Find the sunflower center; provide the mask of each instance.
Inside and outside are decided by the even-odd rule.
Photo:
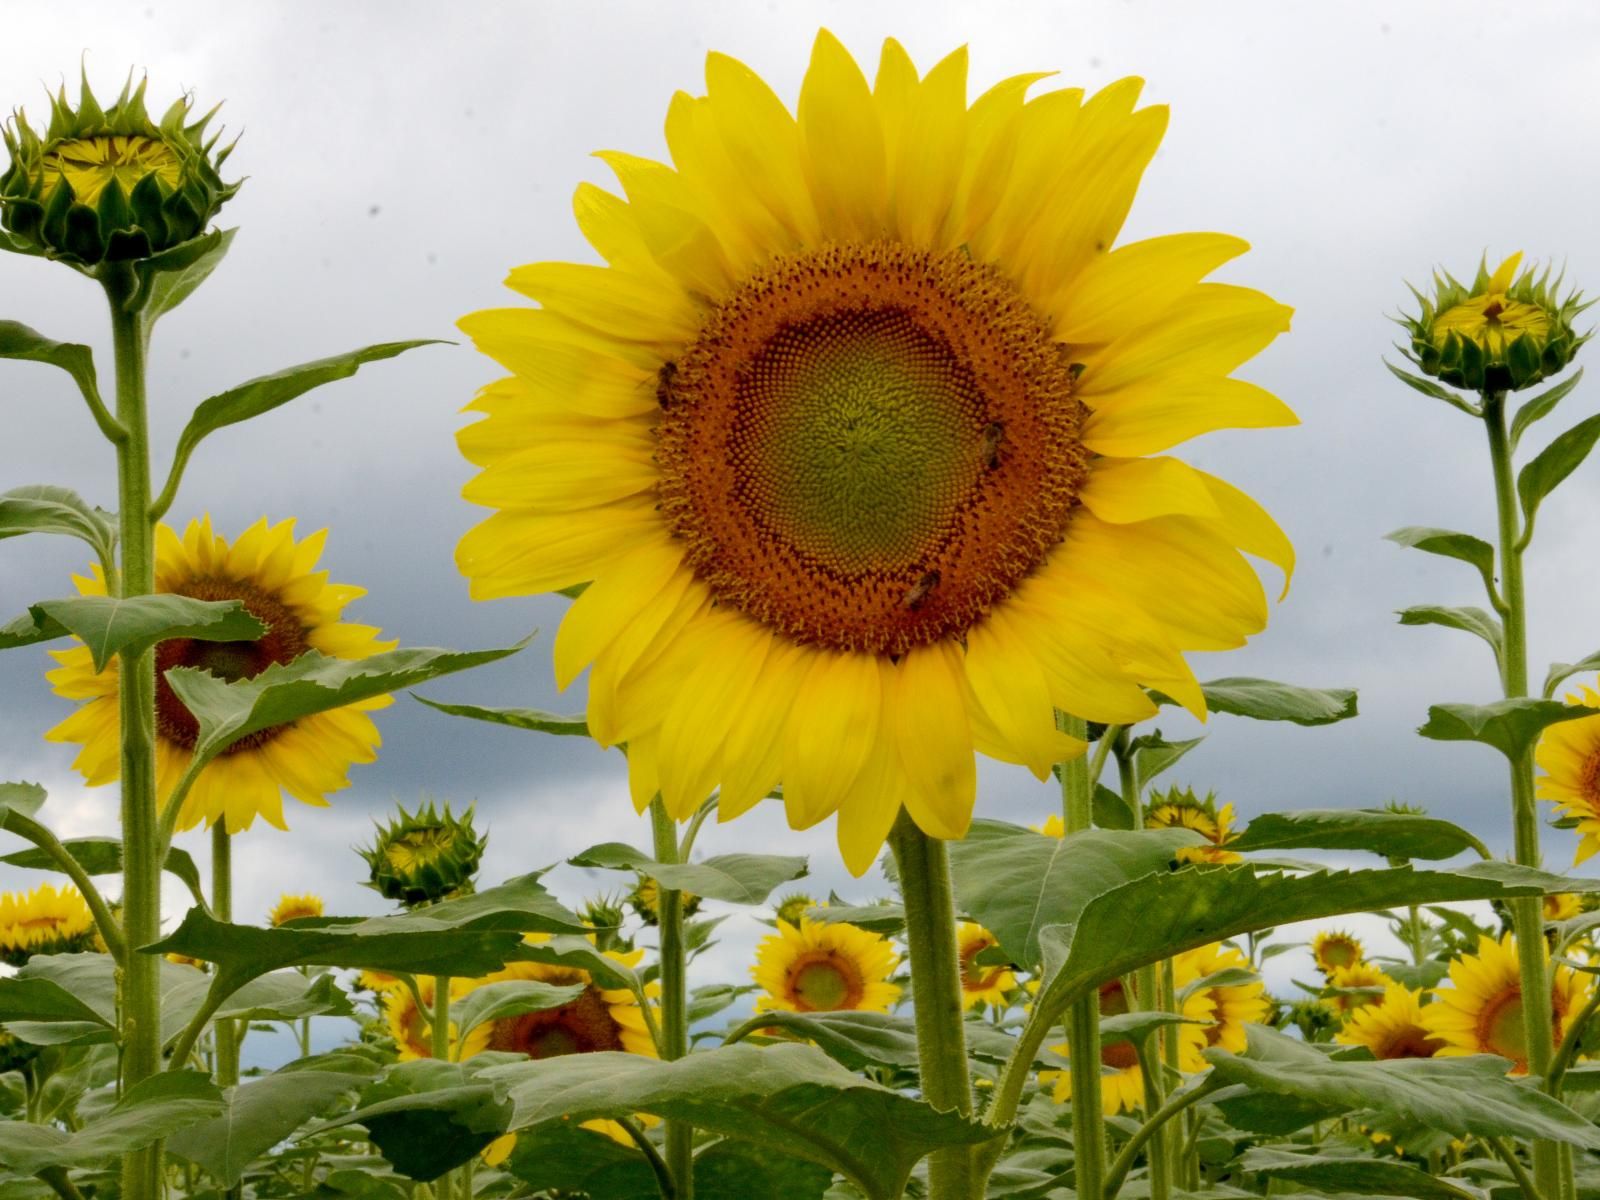
[[[1101,1052],[1102,1065],[1117,1070],[1126,1070],[1138,1065],[1137,1050],[1130,1040],[1103,1045]],[[1102,1017],[1122,1015],[1130,1011],[1128,998],[1121,982],[1113,981],[1101,987],[1099,994],[1099,1012]]]
[[[975,960],[981,952],[995,944],[992,940],[984,939],[973,943],[961,952],[961,977],[964,988],[970,991],[983,991],[995,986],[1006,968],[1002,966],[986,966],[978,964]]]
[[[1592,808],[1600,808],[1600,749],[1585,758],[1579,770],[1576,786],[1579,793]]]
[[[165,672],[177,666],[205,670],[229,682],[256,677],[272,665],[290,663],[308,649],[307,631],[301,618],[276,597],[246,582],[224,579],[201,579],[188,582],[172,589],[174,593],[205,601],[239,600],[247,611],[267,628],[263,636],[255,641],[212,642],[177,637],[158,644],[155,649],[157,730],[164,739],[187,750],[195,747],[199,724],[166,681]],[[230,755],[265,744],[278,736],[287,726],[273,726],[235,741],[222,753]]]
[[[1520,1070],[1527,1070],[1528,1048],[1525,1033],[1522,995],[1519,987],[1510,986],[1486,1002],[1478,1018],[1477,1037],[1480,1045],[1490,1052],[1513,1061]]]
[[[688,563],[719,600],[803,643],[889,655],[964,632],[1038,564],[1063,535],[1088,459],[1078,437],[1083,408],[1071,395],[1073,373],[1044,323],[1005,276],[956,252],[939,256],[892,243],[832,246],[776,260],[744,283],[711,317],[697,339],[662,373],[659,435],[662,511],[686,546]]]
[[[494,1021],[488,1049],[519,1053],[537,1059],[573,1054],[624,1049],[621,1028],[597,987],[590,983],[577,999],[560,1008],[523,1014]]]
[[[93,206],[106,186],[115,179],[125,196],[147,175],[154,174],[170,188],[177,187],[183,165],[174,150],[165,141],[141,135],[114,135],[106,134],[62,142],[43,156],[40,166],[44,184],[48,188],[58,179],[66,180],[77,203]]]
[[[1433,1037],[1416,1025],[1408,1024],[1394,1031],[1380,1042],[1375,1052],[1376,1057],[1383,1060],[1410,1058],[1432,1058],[1445,1043]]]
[[[858,1008],[865,991],[864,981],[858,968],[846,958],[829,951],[821,951],[802,956],[790,969],[787,980],[789,998],[798,1011],[832,1011]]]

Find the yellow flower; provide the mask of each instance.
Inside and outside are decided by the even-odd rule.
[[[364,969],[359,972],[356,983],[360,987],[381,994],[392,990],[405,988],[405,983],[398,976],[378,970]]]
[[[801,1012],[849,1010],[887,1012],[899,996],[901,988],[887,981],[899,961],[889,940],[875,933],[845,923],[815,922],[803,917],[797,926],[779,919],[777,932],[761,941],[751,977],[765,991],[755,1004],[756,1011],[780,1010]]]
[[[1361,1006],[1350,1012],[1343,1027],[1335,1036],[1335,1041],[1347,1045],[1365,1045],[1377,1059],[1427,1058],[1438,1053],[1445,1044],[1427,1030],[1424,1024],[1424,1009],[1420,1001],[1421,991],[1390,982],[1386,987],[1381,1001]]]
[[[417,976],[417,993],[399,981],[378,990],[380,1005],[389,1033],[395,1042],[400,1062],[433,1057],[432,1018],[436,998],[435,981],[432,976]],[[460,1043],[457,1025],[452,1019],[449,1032],[449,1059],[456,1062],[482,1050],[489,1035],[488,1025],[482,1025],[471,1031],[465,1044]],[[452,1005],[479,985],[480,980],[457,978],[450,981],[449,992]],[[423,1007],[418,1007],[417,994],[421,997]]]
[[[1536,763],[1546,772],[1536,780],[1536,794],[1539,798],[1556,801],[1560,817],[1576,819],[1580,838],[1573,865],[1581,864],[1600,850],[1600,714],[1552,724],[1542,732],[1535,753]],[[1600,692],[1586,686],[1565,698],[1568,704],[1600,708]]]
[[[657,1051],[644,1014],[633,992],[625,988],[603,988],[584,969],[557,964],[514,961],[502,970],[477,981],[476,985],[512,980],[532,980],[557,986],[584,985],[584,992],[563,1007],[497,1019],[479,1028],[485,1030],[481,1043],[469,1036],[469,1049],[462,1057],[484,1050],[520,1053],[538,1059],[568,1054],[612,1050],[657,1057]],[[608,951],[606,956],[629,968],[636,968],[644,956],[642,949],[626,953]],[[529,942],[545,941],[542,935],[529,935]]]
[[[1508,296],[1523,255],[1520,251],[1505,259],[1495,271],[1482,292],[1453,305],[1438,314],[1433,323],[1431,333],[1435,347],[1443,350],[1452,334],[1474,342],[1490,356],[1503,357],[1509,344],[1521,336],[1546,337],[1551,325],[1550,315],[1536,304],[1521,302]]]
[[[197,667],[229,680],[250,678],[312,650],[334,658],[357,659],[391,648],[374,627],[341,622],[341,611],[365,590],[327,582],[326,571],[316,571],[326,530],[295,542],[293,520],[269,526],[263,517],[230,545],[205,519],[190,522],[181,539],[165,524],[157,528],[155,590],[209,601],[237,600],[268,629],[258,641],[218,643],[174,638],[156,646],[157,784],[164,799],[189,764],[199,725],[165,680],[164,672],[175,667]],[[393,701],[381,696],[265,730],[237,741],[201,773],[184,802],[177,828],[222,822],[230,833],[249,829],[257,816],[284,830],[282,792],[314,806],[326,806],[325,794],[349,786],[348,768],[374,760],[381,739],[368,713]],[[120,772],[117,660],[97,674],[86,646],[51,652],[61,666],[47,674],[58,696],[87,701],[46,735],[48,740],[82,745],[74,764],[92,787],[116,781]],[[97,565],[91,577],[74,576],[80,594],[106,595],[104,576]]]
[[[1213,794],[1208,794],[1203,801],[1190,789],[1174,788],[1164,796],[1151,800],[1144,823],[1150,828],[1184,828],[1200,833],[1211,845],[1179,848],[1175,857],[1179,863],[1230,863],[1242,861],[1242,854],[1224,849],[1224,844],[1236,836],[1233,830],[1235,815],[1231,803],[1218,808]]]
[[[1354,966],[1364,960],[1364,952],[1361,942],[1352,935],[1342,931],[1321,931],[1314,936],[1311,945],[1311,951],[1316,964],[1326,977],[1338,968]]]
[[[94,939],[95,928],[92,915],[80,892],[68,884],[58,889],[52,884],[44,882],[30,892],[0,894],[0,961],[20,968],[32,955],[74,953],[89,950]]]
[[[644,925],[655,926],[659,924],[658,904],[660,892],[658,882],[652,877],[640,875],[636,885],[627,898]],[[679,892],[682,916],[688,918],[698,912],[703,898],[691,892]]]
[[[1004,965],[980,965],[974,961],[982,951],[998,944],[992,933],[975,923],[963,922],[957,928],[957,941],[961,970],[962,994],[962,1008],[967,1009],[983,1003],[1004,1007],[1008,1001],[1008,994],[1017,986],[1014,974]]]
[[[1289,542],[1253,499],[1163,452],[1206,430],[1294,423],[1281,401],[1230,374],[1287,328],[1290,310],[1249,288],[1200,281],[1247,245],[1220,234],[1176,234],[1111,249],[1167,122],[1164,107],[1136,108],[1139,80],[1025,98],[1035,75],[1004,80],[968,109],[964,49],[921,75],[893,40],[871,85],[841,43],[821,32],[793,114],[747,66],[718,53],[707,58],[707,97],[676,96],[666,118],[672,166],[607,152],[625,199],[585,184],[576,196],[579,226],[609,265],[538,263],[513,270],[510,285],[542,306],[477,312],[460,323],[481,349],[515,374],[484,389],[459,446],[481,472],[463,494],[495,512],[462,539],[456,557],[478,600],[589,585],[565,615],[553,649],[562,688],[590,667],[587,722],[601,744],[627,743],[632,796],[641,810],[657,792],[680,820],[720,789],[719,820],[739,817],[780,783],[790,825],[805,829],[837,813],[840,850],[855,875],[870,867],[902,805],[931,836],[961,838],[973,813],[977,753],[1029,766],[1039,778],[1084,747],[1055,728],[1056,707],[1096,722],[1131,723],[1156,713],[1147,685],[1205,711],[1183,651],[1235,647],[1266,624],[1267,596],[1241,550],[1291,568]]]
[[[1543,920],[1547,923],[1559,923],[1580,915],[1583,910],[1581,897],[1573,893],[1553,893],[1544,895],[1542,903]]]
[[[1449,970],[1450,987],[1437,990],[1435,1002],[1422,1009],[1421,1024],[1427,1032],[1445,1044],[1436,1053],[1442,1057],[1489,1053],[1511,1060],[1514,1074],[1526,1074],[1529,1065],[1519,964],[1514,936],[1508,934],[1498,942],[1488,937],[1480,938],[1477,954],[1456,959]],[[1562,965],[1551,971],[1551,1008],[1554,1046],[1559,1044],[1565,1033],[1567,1020],[1585,1003],[1594,983],[1589,977]]]
[[[209,970],[209,964],[204,960],[175,952],[168,952],[163,956],[166,960],[175,964],[193,967],[204,972]]]
[[[1129,1040],[1102,1045],[1102,1108],[1106,1116],[1142,1108],[1144,1104],[1144,1081],[1135,1046]],[[1172,1025],[1178,1039],[1180,1068],[1186,1072],[1203,1071],[1208,1065],[1202,1054],[1207,1044],[1206,1023],[1214,1020],[1214,1005],[1204,992],[1191,994],[1182,1005],[1182,1013],[1190,1022]],[[1121,981],[1111,980],[1099,989],[1099,1010],[1102,1018],[1127,1013],[1131,1008]],[[1040,1084],[1053,1084],[1052,1096],[1056,1103],[1062,1103],[1071,1098],[1072,1088],[1070,1071],[1040,1071]],[[1063,1043],[1052,1047],[1057,1053],[1070,1057],[1070,1044]]]
[[[1061,838],[1065,836],[1065,827],[1063,819],[1059,814],[1052,814],[1040,825],[1030,826],[1029,828],[1034,831],[1050,837]]]
[[[1272,1007],[1266,996],[1264,983],[1258,979],[1245,984],[1197,988],[1192,994],[1209,1006],[1212,1024],[1203,1028],[1205,1043],[1220,1046],[1233,1053],[1242,1053],[1246,1047],[1247,1037],[1244,1025],[1266,1021]],[[1198,981],[1230,969],[1250,969],[1250,962],[1239,949],[1218,942],[1180,954],[1174,961],[1174,982],[1179,992]]]
[[[289,921],[311,917],[321,917],[324,913],[324,903],[321,897],[310,893],[298,895],[284,893],[268,915],[268,922],[273,928],[282,925]]]
[[[1327,981],[1329,988],[1350,989],[1349,993],[1326,997],[1326,1002],[1347,1020],[1353,1012],[1365,1006],[1377,1003],[1380,997],[1375,994],[1362,994],[1388,988],[1394,981],[1375,965],[1362,961],[1346,966],[1336,966],[1328,973]]]
[[[812,907],[826,907],[826,902],[819,902],[806,892],[796,891],[783,896],[775,907],[775,916],[779,919],[787,922],[792,925],[798,925]]]

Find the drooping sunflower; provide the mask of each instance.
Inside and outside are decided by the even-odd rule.
[[[91,949],[95,935],[93,916],[81,893],[69,884],[58,888],[50,883],[43,883],[27,893],[0,893],[0,961],[20,968],[34,955],[74,953]]]
[[[1101,1045],[1102,1068],[1101,1083],[1103,1113],[1108,1116],[1142,1108],[1144,1104],[1144,1080],[1136,1049],[1130,1041],[1118,1041]],[[1202,1054],[1207,1044],[1205,1029],[1214,1018],[1214,1001],[1198,991],[1187,996],[1180,1009],[1188,1021],[1173,1026],[1178,1039],[1180,1068],[1187,1073],[1202,1070],[1208,1066]],[[1129,999],[1120,981],[1113,980],[1101,985],[1099,992],[1099,1010],[1102,1018],[1130,1012]],[[1052,1096],[1056,1103],[1063,1103],[1072,1097],[1071,1071],[1040,1071],[1040,1084],[1053,1085]],[[1055,1052],[1070,1058],[1070,1044],[1064,1043],[1051,1047]]]
[[[157,786],[164,800],[189,764],[199,725],[165,680],[164,672],[175,667],[199,667],[229,681],[252,677],[312,650],[334,658],[357,659],[391,648],[374,627],[340,621],[340,613],[365,589],[327,582],[327,571],[316,571],[327,531],[296,541],[292,519],[269,526],[264,517],[231,544],[204,518],[190,522],[181,538],[166,524],[157,528],[155,591],[210,601],[237,600],[268,629],[259,640],[222,643],[173,638],[156,646]],[[263,730],[235,742],[201,773],[185,800],[177,828],[222,822],[230,833],[249,829],[257,816],[284,830],[283,792],[313,806],[326,806],[326,794],[349,786],[349,766],[373,761],[381,738],[368,713],[393,701],[381,696]],[[45,735],[51,741],[77,743],[83,747],[74,763],[91,787],[113,782],[120,776],[117,660],[97,674],[86,646],[51,652],[60,665],[47,676],[58,696],[87,702]],[[106,595],[104,573],[95,565],[91,577],[73,576],[81,595]]]
[[[778,932],[765,938],[759,945],[751,975],[764,994],[756,1000],[755,1011],[865,1011],[888,1012],[902,989],[888,980],[899,960],[890,941],[878,934],[841,922],[815,922],[803,916],[798,926],[779,919]]]
[[[1438,1053],[1446,1044],[1427,1030],[1424,1024],[1424,1007],[1421,1003],[1421,991],[1393,983],[1386,987],[1381,1001],[1357,1008],[1349,1014],[1342,1029],[1334,1037],[1341,1045],[1366,1045],[1377,1059],[1428,1058]]]
[[[968,1009],[983,1003],[1006,1006],[1009,994],[1017,987],[1016,975],[1005,965],[978,964],[975,960],[982,951],[998,944],[995,936],[980,925],[964,921],[957,928],[957,944],[961,969],[962,1007]]]
[[[295,895],[285,893],[281,895],[279,900],[268,915],[268,924],[274,928],[293,920],[312,917],[321,917],[324,913],[324,902],[320,896],[310,893]]]
[[[1543,730],[1535,751],[1536,763],[1546,772],[1536,780],[1536,796],[1558,803],[1558,816],[1576,819],[1580,840],[1575,853],[1574,865],[1581,864],[1600,850],[1600,716],[1589,716],[1550,725]],[[1564,698],[1568,704],[1600,707],[1600,692],[1585,686]]]
[[[1434,1002],[1422,1009],[1421,1023],[1426,1032],[1445,1044],[1436,1052],[1440,1057],[1490,1053],[1511,1060],[1513,1074],[1525,1074],[1529,1068],[1520,972],[1514,935],[1508,934],[1498,942],[1487,936],[1480,938],[1476,955],[1461,956],[1450,965],[1450,986],[1436,990]],[[1564,1037],[1568,1018],[1584,1005],[1594,984],[1591,978],[1566,966],[1556,966],[1550,973],[1553,1047]]]
[[[1111,248],[1167,122],[1164,107],[1135,108],[1141,81],[1026,96],[1038,74],[1003,80],[968,107],[964,49],[922,75],[892,39],[871,84],[835,37],[820,33],[794,115],[747,66],[718,53],[707,58],[707,96],[676,95],[665,127],[672,165],[606,152],[624,198],[584,184],[575,196],[579,226],[607,264],[539,263],[514,269],[508,283],[540,305],[470,314],[460,327],[514,376],[484,388],[459,447],[481,470],[463,494],[496,512],[462,538],[456,559],[478,600],[588,585],[565,616],[553,648],[561,688],[589,668],[588,727],[601,744],[627,743],[632,797],[641,809],[657,793],[680,820],[720,788],[719,820],[739,817],[781,782],[790,825],[804,829],[837,812],[839,846],[852,873],[867,870],[902,806],[933,837],[962,837],[973,812],[976,752],[1029,766],[1040,778],[1083,746],[1056,730],[1057,707],[1091,721],[1127,723],[1154,715],[1146,684],[1205,711],[1183,651],[1234,647],[1265,626],[1267,597],[1241,550],[1291,569],[1293,549],[1266,513],[1241,491],[1162,452],[1207,430],[1293,424],[1293,414],[1271,394],[1229,375],[1287,328],[1290,310],[1249,288],[1201,281],[1248,247],[1225,234],[1178,234]]]
[[[1214,793],[1208,793],[1202,800],[1193,790],[1174,787],[1164,794],[1153,798],[1147,807],[1145,826],[1152,828],[1184,828],[1200,833],[1210,844],[1205,846],[1180,848],[1175,855],[1178,863],[1211,863],[1224,864],[1242,861],[1242,854],[1225,849],[1225,844],[1236,836],[1233,829],[1235,815],[1231,802],[1218,807]]]
[[[1206,1045],[1219,1045],[1233,1053],[1243,1053],[1247,1043],[1246,1024],[1265,1022],[1271,1010],[1263,981],[1257,980],[1235,985],[1211,985],[1194,988],[1192,994],[1209,1004],[1211,1024],[1203,1028]],[[1174,982],[1180,992],[1201,981],[1229,970],[1251,968],[1248,959],[1239,949],[1219,942],[1183,953],[1174,959]]]
[[[1311,952],[1318,967],[1326,977],[1338,968],[1353,966],[1364,961],[1364,950],[1361,942],[1348,932],[1336,931],[1319,931],[1312,939]]]
[[[1350,965],[1334,967],[1327,975],[1327,986],[1332,989],[1341,989],[1338,993],[1324,997],[1326,1002],[1345,1019],[1360,1008],[1379,1003],[1382,992],[1395,982],[1375,964],[1364,960]]]
[[[388,1031],[395,1043],[400,1062],[433,1057],[432,1016],[436,998],[435,981],[432,976],[417,976],[415,993],[401,981],[376,987],[380,1005]],[[459,1041],[457,1024],[451,1020],[449,1034],[449,1058],[453,1061],[464,1059],[482,1050],[489,1035],[489,1026],[481,1025],[470,1032],[464,1044]],[[451,1005],[477,987],[482,981],[465,978],[452,978],[449,987]],[[420,1008],[417,1002],[418,994],[423,1002]]]

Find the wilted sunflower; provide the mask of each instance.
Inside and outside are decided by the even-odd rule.
[[[1263,981],[1256,979],[1250,982],[1235,985],[1194,987],[1184,1001],[1187,1014],[1189,997],[1196,997],[1209,1007],[1210,1025],[1202,1028],[1207,1045],[1219,1045],[1233,1053],[1243,1053],[1247,1043],[1246,1025],[1265,1021],[1271,1010]],[[1237,947],[1214,943],[1181,954],[1174,959],[1174,982],[1180,993],[1203,980],[1229,970],[1250,970],[1250,962]]]
[[[1381,1001],[1358,1008],[1350,1013],[1343,1027],[1335,1036],[1335,1041],[1347,1045],[1365,1045],[1377,1059],[1432,1058],[1446,1045],[1424,1027],[1424,1006],[1420,1003],[1421,991],[1392,983],[1386,987]]]
[[[1557,802],[1559,816],[1576,819],[1580,840],[1575,853],[1574,865],[1580,864],[1600,850],[1600,716],[1587,716],[1550,725],[1541,734],[1535,753],[1536,762],[1546,773],[1536,780],[1536,796]],[[1565,698],[1568,704],[1600,708],[1600,692],[1585,686]]]
[[[1225,234],[1175,234],[1111,249],[1168,119],[1164,106],[1134,110],[1142,83],[1125,79],[1088,98],[1077,88],[1026,98],[1039,74],[1008,78],[968,106],[965,49],[920,76],[898,42],[888,41],[871,84],[833,35],[819,33],[794,116],[750,68],[719,53],[708,56],[706,97],[675,96],[665,124],[672,165],[605,152],[626,199],[585,184],[576,193],[578,225],[608,265],[540,263],[514,269],[508,283],[542,307],[479,311],[460,322],[479,348],[516,374],[488,387],[469,408],[486,417],[460,434],[461,451],[483,470],[463,494],[496,512],[462,539],[456,557],[478,600],[589,585],[565,616],[553,648],[559,686],[590,670],[587,721],[602,744],[627,743],[632,797],[641,810],[657,792],[680,820],[720,788],[719,819],[738,817],[781,783],[790,825],[804,829],[836,812],[844,862],[858,875],[872,863],[901,806],[933,837],[962,837],[974,808],[975,751],[1030,767],[1040,778],[1083,746],[1057,731],[1054,710],[1124,724],[1154,715],[1150,684],[1203,714],[1204,701],[1181,652],[1234,647],[1265,626],[1267,599],[1241,549],[1290,569],[1293,549],[1266,513],[1242,492],[1161,452],[1209,429],[1293,424],[1281,401],[1230,374],[1287,328],[1290,310],[1252,289],[1200,281],[1248,247]]]
[[[888,980],[898,962],[892,943],[880,935],[846,923],[815,922],[803,917],[798,925],[779,920],[777,933],[764,938],[757,949],[757,963],[751,970],[752,978],[766,993],[756,1000],[755,1011],[781,1010],[802,1012],[847,1010],[888,1012],[902,990]]]
[[[93,916],[81,894],[75,887],[63,886],[58,890],[53,884],[43,883],[28,893],[0,893],[0,961],[20,968],[31,956],[82,952],[90,949],[95,935]]]
[[[1525,1074],[1529,1066],[1520,973],[1515,938],[1509,933],[1498,942],[1487,936],[1480,938],[1476,955],[1462,956],[1451,964],[1449,978],[1452,986],[1435,991],[1435,1002],[1422,1009],[1421,1023],[1425,1031],[1445,1044],[1435,1053],[1442,1057],[1490,1053],[1512,1060],[1514,1074]],[[1586,1001],[1594,981],[1566,966],[1556,966],[1550,973],[1553,1046],[1558,1045],[1566,1032],[1566,1022]]]
[[[263,517],[232,544],[212,531],[209,517],[190,522],[181,538],[166,524],[157,528],[155,591],[210,601],[237,600],[268,629],[259,640],[222,643],[173,638],[156,646],[157,785],[164,799],[189,765],[199,725],[165,680],[164,672],[175,667],[200,668],[229,681],[250,678],[313,649],[333,658],[359,659],[390,648],[374,627],[340,621],[342,609],[365,592],[362,588],[327,582],[327,572],[315,570],[327,531],[296,541],[292,519],[270,526]],[[283,791],[310,805],[326,806],[325,794],[349,786],[349,766],[374,761],[381,738],[368,713],[393,701],[381,696],[263,730],[236,741],[204,769],[189,792],[178,820],[179,830],[222,821],[229,832],[248,830],[257,816],[284,830]],[[117,660],[97,674],[87,647],[51,652],[61,665],[47,676],[58,696],[89,701],[47,733],[47,740],[83,745],[74,765],[92,787],[116,781],[120,772]],[[73,576],[81,595],[106,595],[104,575],[97,565],[91,577]]]
[[[995,936],[978,924],[963,921],[957,928],[957,944],[961,969],[962,1007],[968,1009],[983,1003],[1006,1006],[1009,993],[1017,986],[1015,975],[1004,964],[996,965],[979,964],[975,961],[980,952],[998,944]]]
[[[1103,1070],[1101,1080],[1103,1113],[1108,1116],[1142,1108],[1144,1104],[1144,1081],[1135,1046],[1130,1041],[1117,1041],[1102,1045],[1101,1056]],[[1189,1021],[1172,1026],[1178,1039],[1180,1068],[1187,1073],[1202,1070],[1208,1066],[1202,1054],[1206,1046],[1206,1023],[1213,1020],[1212,1004],[1201,993],[1193,993],[1182,1003],[1181,1012]],[[1099,988],[1099,1010],[1102,1018],[1130,1012],[1128,997],[1120,981],[1111,980]],[[1040,1071],[1040,1084],[1054,1085],[1052,1095],[1056,1103],[1063,1103],[1072,1097],[1071,1071]],[[1060,1054],[1070,1058],[1070,1044],[1062,1043],[1051,1048]]]
[[[1364,960],[1364,951],[1361,941],[1345,931],[1320,931],[1312,938],[1311,951],[1316,964],[1325,976],[1338,968],[1354,966]]]
[[[321,897],[310,893],[299,895],[291,895],[286,893],[281,895],[279,900],[268,915],[269,926],[277,927],[289,921],[305,918],[320,917],[324,914],[324,903]]]
[[[1342,993],[1324,997],[1325,1001],[1346,1019],[1356,1010],[1379,1002],[1382,992],[1395,982],[1376,965],[1363,960],[1350,965],[1334,967],[1327,975],[1327,986],[1333,989],[1342,989]]]

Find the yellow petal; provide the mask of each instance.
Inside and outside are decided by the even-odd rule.
[[[792,829],[805,829],[834,812],[862,769],[880,732],[882,685],[875,656],[827,651],[813,651],[791,715],[785,738],[783,785],[785,803]]]
[[[682,543],[664,536],[643,543],[621,559],[580,594],[563,617],[553,642],[553,661],[558,689],[564,690],[612,641],[649,611],[654,611],[654,627],[646,631],[648,637],[666,619],[667,611],[651,604],[677,575],[683,556]],[[678,590],[680,594],[688,580],[682,579]]]
[[[514,268],[506,280],[508,286],[538,302],[544,309],[617,339],[662,347],[671,358],[673,349],[693,339],[700,328],[700,315],[684,293],[660,279],[637,275],[616,268],[561,262],[542,262]]]
[[[1138,522],[1165,515],[1177,514],[1218,519],[1221,513],[1200,473],[1179,460],[1168,457],[1119,459],[1105,458],[1094,461],[1079,497],[1085,507],[1103,521],[1114,524]]]
[[[1162,451],[1198,435],[1222,429],[1296,426],[1299,418],[1279,399],[1255,384],[1211,375],[1192,374],[1149,378],[1088,399],[1091,410],[1083,428],[1084,445],[1098,453],[1114,456],[1135,456]]]
[[[811,656],[806,650],[779,640],[774,646],[765,667],[728,734],[723,756],[723,774],[718,811],[719,822],[741,815],[770,794],[781,780],[786,729]]]
[[[1026,645],[1016,637],[1003,613],[998,610],[968,631],[964,673],[985,713],[1007,747],[1042,780],[1049,777],[1060,743],[1054,719],[1054,710],[1044,676]]]
[[[731,729],[745,705],[755,681],[761,676],[774,637],[769,629],[732,613],[726,615],[709,651],[682,680],[678,695],[665,712],[658,749],[659,782],[664,804],[676,819],[688,819],[709,795],[718,778],[721,765],[721,752]]]
[[[818,33],[801,91],[798,113],[809,178],[817,212],[830,239],[857,240],[881,235],[886,219],[887,185],[883,131],[865,77],[845,47],[826,29]]]
[[[614,556],[661,536],[661,519],[652,502],[633,500],[602,507],[552,515],[516,511],[498,512],[469,531],[456,547],[457,568],[468,577],[474,600],[553,591],[595,578],[600,568]]]
[[[902,806],[914,790],[907,780],[901,756],[897,752],[894,740],[886,738],[873,747],[867,762],[839,806],[836,831],[837,841],[846,868],[857,878],[865,874],[877,859]],[[883,670],[892,670],[886,663]]]
[[[804,172],[800,134],[796,122],[767,84],[743,63],[714,51],[706,59],[707,94],[723,147],[742,185],[778,222],[795,245],[813,245],[819,241],[819,226]]]
[[[1242,550],[1272,563],[1284,572],[1284,585],[1279,600],[1287,596],[1296,561],[1295,551],[1286,534],[1262,506],[1244,492],[1223,480],[1204,472],[1191,469],[1204,482],[1220,512],[1219,528],[1225,537]]]
[[[976,772],[971,735],[961,680],[964,668],[959,647],[940,641],[908,652],[888,675],[884,707],[907,781],[904,803],[919,827],[930,836],[951,840],[964,837],[970,822],[975,798]]]
[[[544,312],[525,308],[482,310],[461,318],[457,325],[481,351],[527,382],[534,396],[559,409],[595,417],[623,417],[656,412],[658,408],[657,377],[606,354],[561,337]]]
[[[1186,233],[1146,239],[1096,257],[1062,289],[1058,300],[1046,306],[1055,316],[1054,336],[1061,341],[1078,345],[1110,341],[1160,314],[1219,266],[1244,253],[1249,247],[1243,239],[1215,233]]]
[[[1488,294],[1503,294],[1513,283],[1517,269],[1523,257],[1523,252],[1519,251],[1511,255],[1501,263],[1491,277],[1487,289]]]
[[[654,489],[661,475],[653,460],[653,448],[599,437],[582,442],[551,438],[506,456],[486,468],[462,489],[462,497],[472,503],[494,508],[522,508],[550,513],[589,508],[618,501]]]

